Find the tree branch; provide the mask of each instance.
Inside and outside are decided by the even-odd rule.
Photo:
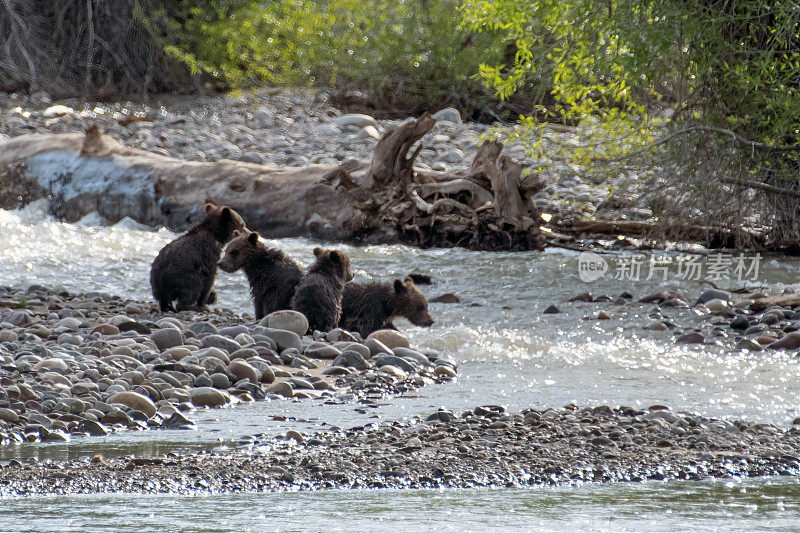
[[[752,148],[769,152],[790,151],[800,151],[800,145],[796,146],[780,145],[770,145],[763,143],[749,140],[730,130],[709,126],[692,126],[673,133],[664,138],[649,144],[642,148],[628,154],[614,158],[595,157],[591,159],[594,162],[604,162],[609,163],[622,161],[633,158],[641,154],[666,143],[679,136],[699,131],[711,132],[729,136],[738,143]]]

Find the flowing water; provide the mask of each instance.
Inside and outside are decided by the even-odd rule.
[[[274,401],[194,413],[197,431],[159,431],[119,433],[105,438],[75,439],[68,444],[19,446],[0,449],[0,458],[35,456],[65,458],[88,454],[157,453],[176,447],[225,445],[246,434],[283,432],[289,427],[312,432],[328,425],[350,426],[428,413],[442,406],[457,411],[483,404],[502,404],[510,409],[599,405],[645,407],[654,403],[713,416],[767,421],[786,427],[798,416],[800,360],[786,353],[740,353],[724,347],[675,345],[671,333],[641,330],[653,305],[615,307],[610,304],[564,303],[570,297],[584,291],[616,297],[625,290],[638,297],[668,285],[693,298],[708,286],[697,280],[681,281],[671,274],[666,284],[643,270],[640,279],[613,279],[625,257],[608,257],[612,270],[593,283],[580,280],[577,253],[552,249],[542,253],[490,253],[459,250],[421,250],[397,245],[359,247],[336,245],[350,255],[358,280],[387,280],[413,272],[431,274],[436,284],[422,288],[429,298],[450,291],[462,298],[460,304],[430,304],[436,324],[424,330],[401,320],[396,324],[411,337],[413,344],[447,353],[459,364],[459,378],[451,384],[425,386],[413,395],[387,399],[385,404],[370,410],[358,405],[325,405],[312,401]],[[85,530],[87,524],[114,529],[195,529],[200,510],[208,517],[206,530],[313,529],[358,529],[488,529],[502,524],[514,529],[560,529],[572,521],[585,529],[678,529],[694,517],[707,528],[727,528],[730,519],[740,520],[740,530],[800,528],[799,486],[786,480],[761,480],[731,486],[719,482],[618,485],[550,489],[443,491],[367,491],[303,494],[232,495],[197,498],[131,496],[52,497],[0,502],[0,530],[8,529],[4,521],[13,516],[37,531],[49,528],[47,518],[64,516],[63,529]],[[75,225],[50,220],[43,205],[36,203],[21,211],[0,211],[0,284],[23,287],[35,283],[78,291],[103,291],[137,299],[149,299],[148,266],[160,248],[176,236],[165,230],[155,231],[127,220],[109,227],[92,215]],[[756,284],[772,291],[796,286],[800,262],[792,259],[761,258]],[[219,273],[216,286],[220,304],[241,313],[251,312],[245,275]],[[284,250],[304,266],[311,262],[314,243],[303,238],[266,241]],[[169,510],[169,528],[156,516],[139,513],[142,508]],[[612,320],[581,320],[599,309],[609,310]],[[548,316],[541,312],[554,303],[564,312]],[[272,421],[274,414],[287,415],[288,421]],[[732,279],[720,285],[744,285]]]

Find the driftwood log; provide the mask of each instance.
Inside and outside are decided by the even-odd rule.
[[[17,208],[40,198],[49,198],[52,214],[66,221],[75,221],[94,211],[114,222],[126,217],[151,226],[163,225],[174,231],[182,231],[202,215],[202,205],[207,201],[228,205],[240,212],[250,227],[269,237],[304,236],[358,242],[402,242],[423,246],[457,246],[487,250],[522,250],[542,248],[544,236],[538,225],[540,218],[529,198],[544,186],[536,176],[523,176],[521,166],[502,153],[502,144],[495,141],[482,145],[468,170],[446,173],[415,170],[414,161],[421,148],[420,139],[434,127],[436,121],[428,114],[387,131],[377,145],[371,161],[350,160],[338,165],[311,165],[303,168],[270,166],[224,160],[213,163],[186,161],[127,147],[90,126],[85,134],[43,134],[20,136],[0,143],[0,208]]]
[[[663,242],[670,240],[677,241],[689,241],[702,243],[710,248],[737,248],[747,246],[763,245],[764,240],[763,235],[740,228],[731,228],[688,224],[660,221],[600,220],[583,220],[567,226],[559,226],[558,230],[565,233],[574,234],[596,234],[608,236],[630,236],[650,238]]]
[[[800,306],[800,293],[793,293],[789,294],[785,294],[777,296],[756,299],[750,306],[751,310],[758,312],[762,311],[770,307],[776,306],[781,307],[793,307]]]

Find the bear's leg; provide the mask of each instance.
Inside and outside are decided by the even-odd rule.
[[[162,313],[170,311],[174,312],[175,310],[172,301],[162,297],[159,301],[160,310]]]
[[[197,300],[195,294],[189,292],[185,292],[179,296],[176,308],[178,312],[189,310],[199,310],[196,304]]]
[[[265,315],[265,294],[258,294],[254,296],[254,312],[256,320],[261,320]]]
[[[207,304],[214,303],[210,300],[216,301],[216,293],[212,289],[214,278],[214,276],[210,276],[208,279],[204,279],[200,292],[199,296],[196,302],[196,305],[199,310],[202,310],[206,308]],[[215,296],[211,297],[212,292]]]

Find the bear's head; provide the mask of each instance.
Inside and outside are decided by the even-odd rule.
[[[259,242],[259,235],[255,232],[245,233],[237,231],[235,236],[227,246],[225,250],[224,256],[218,263],[219,268],[226,272],[231,273],[246,267],[253,260],[253,256],[260,246],[263,247]]]
[[[428,311],[428,304],[426,298],[415,285],[411,278],[407,277],[404,281],[397,279],[393,282],[396,299],[395,311],[392,316],[402,317],[406,318],[416,325],[426,327],[431,326],[434,322]]]
[[[246,232],[248,231],[244,222],[240,215],[234,210],[227,206],[217,206],[212,203],[207,203],[205,207],[206,217],[203,224],[209,227],[218,241],[224,244],[231,240],[236,234],[236,232]]]
[[[344,253],[337,250],[327,250],[317,247],[313,250],[316,260],[308,272],[315,272],[333,276],[339,279],[343,282],[347,282],[353,279],[353,273],[350,266],[350,258]]]

